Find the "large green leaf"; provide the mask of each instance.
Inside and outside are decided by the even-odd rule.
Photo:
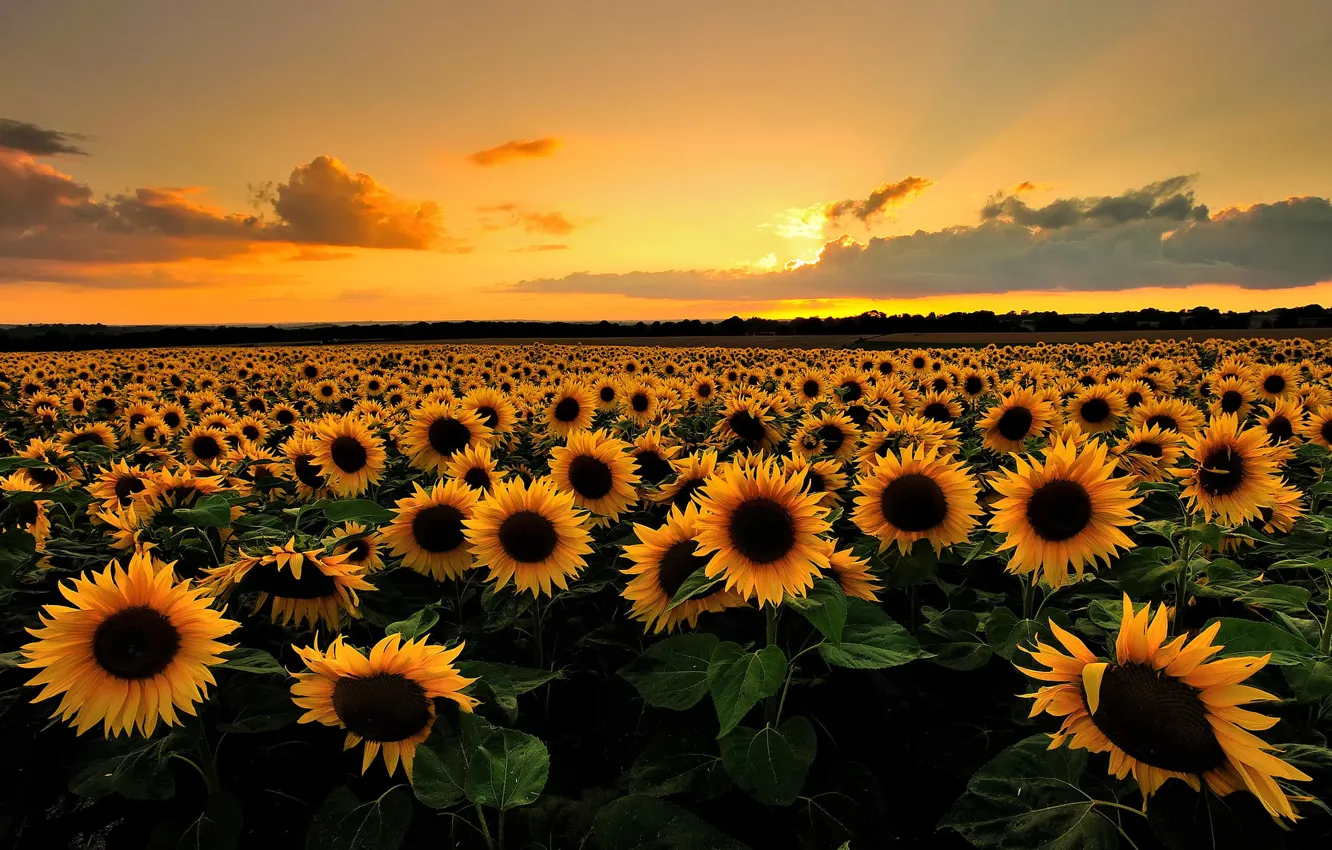
[[[467,775],[470,763],[477,755],[492,727],[482,719],[472,714],[459,714],[459,727],[456,731],[443,716],[437,718],[429,737],[416,751],[413,772],[413,790],[417,798],[428,807],[439,809],[447,808],[465,799]]]
[[[464,787],[468,798],[474,803],[504,810],[531,804],[539,797],[546,784],[549,770],[549,755],[545,744],[534,736],[513,729],[493,729],[469,763]]]
[[[1271,653],[1271,664],[1279,666],[1291,666],[1307,664],[1317,653],[1317,649],[1303,639],[1282,628],[1266,622],[1233,618],[1220,618],[1207,623],[1220,622],[1222,627],[1213,643],[1224,647],[1216,657],[1240,655],[1259,655]]]
[[[708,670],[712,652],[719,642],[716,636],[704,633],[685,633],[668,638],[651,646],[637,659],[620,670],[620,675],[631,683],[650,706],[679,710],[687,709],[698,703],[708,691]]]
[[[784,681],[787,661],[779,647],[770,645],[757,652],[747,652],[736,643],[726,642],[718,645],[713,651],[707,671],[708,688],[713,698],[720,726],[719,738],[731,731],[757,702],[776,693]]]
[[[181,524],[201,528],[225,528],[231,525],[231,505],[222,494],[212,494],[200,498],[192,508],[178,508],[173,511],[174,518]]]
[[[174,731],[165,736],[145,741],[138,739],[103,741],[93,748],[96,754],[107,751],[107,755],[88,764],[73,777],[69,784],[70,791],[80,796],[99,797],[114,793],[131,800],[163,800],[172,798],[175,793],[175,782],[168,763],[173,756],[190,748],[190,740],[183,731]]]
[[[922,649],[914,637],[903,627],[893,620],[876,605],[857,599],[848,599],[847,618],[840,645],[821,644],[818,651],[827,663],[836,666],[859,669],[882,669],[901,665],[920,658],[929,658],[931,654]]]
[[[835,644],[841,641],[847,617],[847,597],[838,584],[830,579],[819,579],[805,597],[788,597],[784,603],[787,607],[793,608],[807,620],[828,640]]]
[[[412,640],[428,634],[440,618],[436,605],[431,605],[419,610],[407,619],[391,623],[385,627],[385,635],[400,634],[404,640]]]
[[[481,661],[468,661],[457,664],[460,671],[466,677],[479,679],[472,687],[472,693],[480,695],[488,693],[492,701],[505,712],[512,722],[518,714],[517,696],[533,690],[550,681],[564,677],[559,670],[547,670]]]
[[[371,500],[349,499],[351,500],[320,500],[310,507],[320,509],[331,523],[355,522],[372,525],[377,525],[389,522],[395,517],[395,512]]]
[[[630,795],[607,804],[598,811],[594,823],[597,845],[602,850],[748,850],[747,846],[729,837],[686,810],[667,801],[648,796]]]
[[[410,796],[402,786],[395,786],[376,799],[362,804],[348,787],[343,786],[335,789],[314,816],[307,834],[306,850],[397,850],[401,845],[410,824],[412,809]]]
[[[812,725],[803,717],[797,716],[789,719],[779,727],[765,726],[762,731],[740,726],[720,741],[724,767],[737,785],[761,803],[774,806],[788,805],[800,795],[807,773],[815,758],[817,740]]]
[[[1118,846],[1118,827],[1100,811],[1097,801],[1079,787],[1088,755],[1082,750],[1048,749],[1050,739],[1043,734],[1027,738],[1002,752],[973,775],[965,791],[941,821],[938,827],[954,829],[977,848],[1000,850],[1035,848],[1048,850],[1111,850]]]
[[[261,675],[273,675],[288,676],[287,672],[274,656],[263,650],[246,647],[235,647],[224,654],[224,661],[219,667],[224,669]]]

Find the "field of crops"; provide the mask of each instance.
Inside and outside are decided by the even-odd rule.
[[[441,344],[0,354],[0,745],[4,766],[0,843],[19,848],[575,848],[675,850],[937,848],[1259,848],[1332,846],[1332,476],[1332,347],[1291,338],[873,351]]]

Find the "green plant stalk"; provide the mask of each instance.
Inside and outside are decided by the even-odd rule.
[[[1032,604],[1037,576],[1037,572],[1032,572],[1029,580],[1025,577],[1020,577],[1020,581],[1022,590],[1022,619],[1027,620],[1031,619],[1032,613]]]
[[[1332,587],[1330,587],[1328,593],[1328,599],[1325,606],[1324,620],[1320,638],[1320,645],[1319,647],[1321,655],[1326,656],[1332,651]]]
[[[764,609],[766,618],[765,629],[765,647],[777,645],[777,631],[778,609],[775,604]],[[775,696],[770,696],[765,701],[765,716],[768,723],[775,726],[780,714],[780,706]]]
[[[1183,546],[1180,567],[1176,576],[1176,601],[1172,625],[1175,634],[1181,634],[1182,613],[1187,605],[1189,596],[1188,591],[1188,584],[1190,580],[1190,564],[1195,550],[1187,543]]]
[[[480,826],[481,831],[486,843],[487,847],[492,849],[496,846],[489,829],[484,812],[484,811],[479,803],[474,805]]]

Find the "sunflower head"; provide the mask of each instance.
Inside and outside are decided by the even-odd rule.
[[[1202,513],[1209,521],[1215,516],[1228,525],[1236,525],[1260,517],[1262,508],[1272,506],[1280,483],[1272,448],[1268,445],[1267,432],[1261,428],[1242,428],[1235,416],[1223,415],[1214,418],[1202,434],[1187,437],[1188,455],[1193,461],[1193,467],[1174,471],[1185,483],[1182,495],[1193,511]]]
[[[655,529],[635,523],[634,530],[639,543],[624,546],[625,556],[633,565],[623,571],[632,578],[622,592],[624,597],[632,603],[631,616],[641,621],[654,632],[671,631],[684,624],[692,628],[703,613],[720,611],[744,603],[739,595],[716,583],[705,593],[671,608],[669,604],[686,580],[707,565],[708,559],[698,555],[697,531],[700,513],[697,505],[690,504],[683,509],[672,507],[661,527]]]
[[[907,447],[899,455],[890,451],[881,458],[868,476],[862,479],[853,518],[862,531],[879,539],[881,551],[895,544],[902,553],[909,552],[917,540],[928,540],[937,551],[967,539],[981,512],[977,499],[977,487],[963,465],[947,457],[940,456],[934,448]]]
[[[429,492],[416,482],[413,495],[397,501],[397,516],[382,532],[383,541],[390,545],[394,555],[402,557],[404,566],[440,581],[449,578],[457,579],[473,566],[471,549],[465,538],[465,521],[472,517],[482,491],[474,490],[458,479],[437,482]]]
[[[572,494],[558,491],[549,478],[527,483],[520,479],[497,484],[491,493],[476,505],[472,518],[465,521],[466,533],[478,566],[489,567],[489,578],[500,589],[512,581],[519,592],[552,594],[554,587],[567,588],[569,580],[586,566],[585,556],[592,551],[585,513],[576,509]]]

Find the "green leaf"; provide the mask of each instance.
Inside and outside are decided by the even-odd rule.
[[[1284,584],[1265,584],[1256,586],[1239,597],[1238,601],[1252,606],[1281,611],[1288,614],[1298,614],[1306,611],[1312,595],[1306,588]]]
[[[643,795],[631,795],[612,801],[598,810],[594,823],[597,846],[603,850],[748,850],[748,846],[729,837],[686,810],[667,801]]]
[[[1087,759],[1086,751],[1066,749],[1048,750],[1049,736],[1035,735],[1007,748],[972,776],[965,791],[941,821],[938,828],[951,828],[980,850],[1019,848],[1041,848],[1045,850],[1074,850],[1078,848],[1112,849],[1118,846],[1116,825],[1096,811],[1097,802],[1078,787]]]
[[[1332,665],[1326,661],[1321,660],[1308,664],[1283,667],[1282,672],[1295,694],[1297,700],[1302,703],[1318,702],[1332,695]]]
[[[410,795],[400,786],[396,786],[375,800],[362,804],[350,790],[344,786],[335,789],[314,816],[307,834],[306,850],[397,850],[401,845],[410,824],[412,809]]]
[[[70,780],[69,788],[72,793],[88,797],[99,797],[114,793],[131,800],[163,800],[172,798],[175,793],[175,784],[168,762],[174,755],[190,749],[190,743],[184,732],[174,731],[165,737],[146,741],[138,740],[101,742],[100,750],[110,750],[113,754],[90,763]]]
[[[391,623],[385,627],[385,635],[400,634],[403,640],[412,640],[426,635],[440,619],[437,608],[432,605],[421,609],[407,619]]]
[[[480,694],[488,692],[493,702],[501,708],[512,721],[517,718],[518,710],[517,696],[533,690],[550,681],[564,677],[562,672],[480,661],[468,661],[457,664],[462,675],[479,680],[472,687],[472,692]]]
[[[1049,638],[1052,634],[1048,626],[1035,620],[1025,619],[1013,622],[1010,628],[992,627],[987,630],[987,640],[994,652],[1009,661],[1026,657],[1024,652],[1020,654],[1019,647],[1033,647],[1037,636]]]
[[[708,670],[712,652],[719,642],[716,636],[704,633],[684,633],[666,639],[651,646],[637,659],[620,670],[620,675],[631,683],[649,705],[683,711],[697,704],[708,691]]]
[[[1088,610],[1089,616],[1093,623],[1113,634],[1117,633],[1122,622],[1123,608],[1122,600],[1098,600],[1091,602]]]
[[[200,498],[193,508],[176,508],[173,513],[174,518],[183,524],[197,528],[228,528],[231,523],[231,507],[224,495],[212,494]]]
[[[428,739],[416,751],[413,772],[413,790],[417,798],[426,806],[437,809],[449,808],[465,799],[467,776],[471,761],[477,756],[483,743],[493,730],[492,726],[475,714],[458,714],[458,730],[454,729],[444,716],[438,716]]]
[[[320,509],[330,523],[358,522],[364,524],[377,525],[389,522],[396,516],[395,512],[370,500],[351,499],[347,500],[320,500],[310,507]]]
[[[805,717],[795,716],[778,727],[766,726],[762,731],[740,726],[721,740],[722,759],[726,770],[740,788],[762,803],[774,806],[788,805],[798,797],[816,753],[816,737],[812,725]]]
[[[805,597],[786,597],[784,604],[798,612],[807,620],[828,640],[835,644],[840,642],[845,625],[847,613],[847,597],[835,580],[828,579],[819,579]]]
[[[1267,569],[1276,570],[1287,570],[1300,569],[1328,573],[1332,573],[1332,558],[1306,558],[1287,559],[1279,560],[1271,564]]]
[[[503,810],[524,806],[535,802],[545,787],[549,770],[549,755],[545,744],[539,738],[513,729],[493,729],[469,763],[464,786],[468,799],[475,803]]]
[[[717,737],[722,737],[731,731],[757,702],[776,693],[784,682],[787,659],[778,647],[770,645],[757,652],[747,652],[736,643],[725,642],[718,645],[713,651],[707,671],[707,685],[713,699],[721,729]]]
[[[272,655],[263,650],[245,647],[236,647],[223,654],[224,662],[219,666],[224,669],[261,675],[277,675],[285,677],[289,674]]]
[[[880,669],[902,665],[919,658],[929,658],[931,654],[922,649],[914,637],[875,605],[858,599],[848,599],[847,620],[840,645],[820,644],[818,651],[827,663],[835,666],[858,669]]]
[[[163,822],[154,830],[148,845],[148,850],[231,850],[237,846],[242,832],[243,816],[243,806],[238,798],[226,791],[220,791],[209,797],[204,809],[198,817],[187,823],[178,821]]]
[[[1208,622],[1208,627],[1214,622],[1221,622],[1221,629],[1213,644],[1224,646],[1216,658],[1238,655],[1259,655],[1271,653],[1271,664],[1279,666],[1293,666],[1306,664],[1318,651],[1303,639],[1277,626],[1265,622],[1231,618],[1218,618]]]
[[[706,574],[706,567],[699,567],[685,579],[672,597],[668,606],[668,611],[693,598],[703,595],[724,579],[720,573],[715,577],[709,578]]]

